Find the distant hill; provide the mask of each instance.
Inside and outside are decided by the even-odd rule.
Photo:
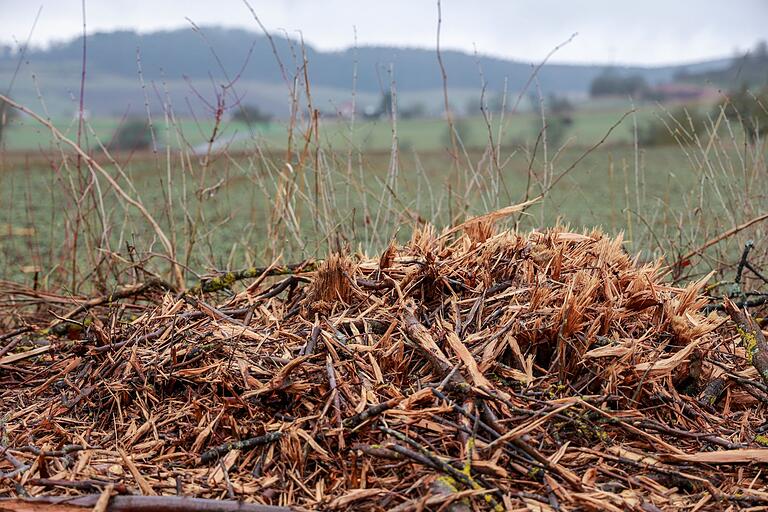
[[[268,39],[261,34],[244,30],[203,27],[199,33],[191,28],[140,34],[130,31],[89,34],[87,42],[87,80],[86,103],[93,114],[122,115],[129,109],[140,112],[147,98],[155,109],[165,102],[173,103],[176,112],[205,109],[201,96],[211,102],[217,85],[239,76],[235,91],[247,103],[254,103],[278,116],[287,114],[289,101],[283,77]],[[385,47],[364,47],[335,52],[321,52],[306,44],[304,50],[308,63],[308,73],[316,105],[328,110],[350,98],[356,62],[358,101],[363,106],[376,102],[382,90],[389,88],[390,79],[394,78],[401,102],[421,102],[436,109],[441,100],[442,78],[434,50]],[[82,38],[77,38],[45,49],[33,49],[28,52],[13,92],[17,99],[35,105],[39,87],[50,111],[63,115],[72,114],[79,88],[82,47]],[[443,56],[453,99],[479,96],[481,88],[480,68],[489,92],[503,90],[505,79],[511,95],[521,90],[531,75],[534,65],[530,63],[473,55],[457,51],[444,51]],[[543,93],[585,95],[593,78],[604,70],[605,66],[548,64],[539,72],[538,79]],[[642,75],[650,85],[665,82],[682,73],[715,72],[728,66],[730,60],[718,60],[680,66],[616,68],[621,73]],[[275,48],[290,78],[303,64],[302,50],[296,41],[274,34]],[[19,58],[6,50],[0,52],[0,87],[8,83]],[[139,86],[138,61],[148,88],[143,92]],[[390,66],[395,71],[392,78],[389,74]]]
[[[753,50],[742,55],[734,58],[725,66],[720,68],[700,70],[683,69],[676,75],[676,79],[681,81],[704,84],[709,84],[731,90],[736,89],[743,85],[754,87],[762,87],[768,85],[768,43],[762,41],[757,44]]]

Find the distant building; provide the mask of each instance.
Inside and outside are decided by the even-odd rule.
[[[663,102],[691,102],[717,99],[719,95],[716,88],[694,84],[682,83],[668,83],[655,86],[651,90],[649,96]]]

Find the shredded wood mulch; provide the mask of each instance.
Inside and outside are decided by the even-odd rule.
[[[664,284],[660,265],[640,265],[624,252],[621,239],[556,230],[524,236],[478,224],[465,227],[465,235],[438,235],[430,227],[419,231],[405,247],[390,246],[378,260],[337,254],[315,265],[297,265],[278,276],[241,274],[254,282],[228,280],[232,294],[175,293],[166,287],[137,284],[107,300],[46,293],[4,283],[0,306],[6,312],[0,346],[0,497],[2,510],[93,508],[97,510],[180,510],[218,510],[343,509],[366,510],[734,510],[768,506],[765,385],[755,366],[764,363],[765,340],[751,317],[730,303],[740,320],[739,328],[720,312],[703,313],[709,301],[702,293],[706,278],[683,289]]]

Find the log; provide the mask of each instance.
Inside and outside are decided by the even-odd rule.
[[[182,512],[186,511],[203,512],[291,512],[290,508],[284,507],[253,504],[230,500],[223,500],[170,496],[115,496],[110,499],[107,509],[108,512]],[[42,497],[26,499],[10,498],[0,498],[0,512],[82,512],[87,509],[92,509],[96,504],[100,495],[94,494],[75,498],[65,497]]]

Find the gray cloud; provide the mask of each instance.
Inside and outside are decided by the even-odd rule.
[[[768,4],[765,0],[695,1],[646,0],[641,3],[611,0],[495,0],[477,1],[443,0],[443,43],[446,48],[454,48],[511,58],[538,60],[576,31],[579,35],[555,55],[554,61],[649,64],[676,63],[731,55],[735,50],[747,50],[759,39],[767,36]],[[253,0],[252,5],[264,23],[272,30],[283,29],[293,34],[300,29],[306,41],[321,49],[337,49],[352,46],[356,26],[359,45],[378,44],[435,47],[436,2],[423,0],[279,0],[261,1]],[[258,29],[242,0],[89,0],[85,6],[88,31],[125,28],[147,31],[185,26],[187,17],[196,23]],[[39,45],[76,36],[82,31],[81,0],[32,1],[28,0],[0,0],[0,42],[24,41],[41,4],[43,10],[32,40]]]

